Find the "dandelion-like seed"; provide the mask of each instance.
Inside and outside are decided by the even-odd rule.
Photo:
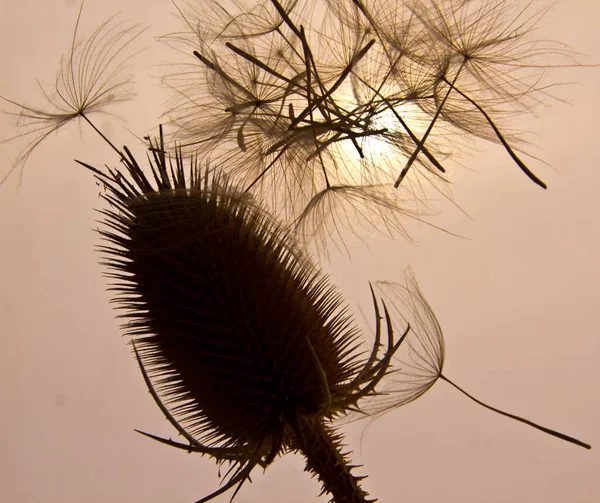
[[[493,407],[475,398],[442,373],[445,359],[445,349],[443,333],[436,317],[420,289],[410,268],[405,274],[405,285],[387,282],[378,282],[375,289],[389,306],[392,320],[396,323],[408,323],[411,329],[403,345],[405,351],[395,363],[394,385],[385,391],[391,395],[387,405],[382,402],[376,415],[412,402],[424,394],[440,379],[444,380],[476,403],[492,411],[528,425],[543,432],[587,449],[591,449],[591,445],[564,434],[550,429],[518,416]]]
[[[153,181],[148,179],[128,149],[123,157],[126,169],[104,173],[84,163],[107,188],[104,197],[111,207],[102,211],[105,219],[101,234],[107,244],[101,247],[120,309],[124,311],[126,333],[132,336],[134,351],[153,398],[188,444],[159,439],[164,443],[214,457],[220,463],[234,464],[228,481],[203,502],[248,479],[255,465],[267,466],[281,453],[299,450],[307,459],[307,471],[317,475],[336,502],[367,502],[342,446],[332,420],[356,408],[361,399],[374,393],[408,330],[396,341],[385,305],[387,343],[381,342],[381,319],[379,303],[374,297],[378,338],[366,359],[360,349],[359,334],[337,291],[280,226],[220,175],[208,172],[193,158],[188,165],[179,151],[169,154],[164,148],[161,131],[160,139],[151,143]]]
[[[61,57],[60,67],[53,86],[49,87],[39,84],[41,93],[46,103],[45,107],[31,106],[0,96],[1,100],[10,105],[13,111],[5,110],[4,113],[17,117],[19,129],[23,131],[16,136],[2,141],[4,143],[25,139],[25,143],[9,171],[0,182],[1,185],[16,169],[23,168],[33,151],[50,135],[79,117],[83,118],[115,151],[119,152],[105,136],[89,119],[89,115],[99,112],[105,112],[109,106],[128,100],[132,91],[132,79],[127,73],[127,63],[132,54],[128,50],[144,30],[142,24],[130,24],[118,20],[118,15],[114,15],[99,25],[88,38],[81,39],[77,36],[84,5],[82,0],[78,14],[69,52]]]

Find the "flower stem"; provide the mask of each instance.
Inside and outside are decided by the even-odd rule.
[[[340,438],[331,429],[327,428],[323,422],[322,418],[303,415],[297,415],[292,422],[292,428],[297,436],[296,443],[296,448],[302,452],[306,459],[306,471],[317,475],[322,483],[324,492],[330,493],[333,497],[332,501],[336,503],[366,503],[372,500],[367,499],[367,493],[360,487],[359,482],[363,477],[358,477],[351,474],[353,466],[349,464],[348,456],[341,452]]]

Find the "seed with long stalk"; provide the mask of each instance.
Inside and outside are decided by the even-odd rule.
[[[132,46],[145,29],[142,24],[132,24],[118,20],[118,15],[114,15],[102,23],[86,38],[79,38],[79,27],[85,1],[81,1],[71,42],[68,52],[61,56],[60,67],[52,87],[39,85],[46,106],[29,105],[1,96],[0,100],[4,101],[10,108],[2,112],[17,117],[20,131],[18,135],[5,139],[2,143],[21,141],[25,142],[8,173],[0,181],[0,186],[17,169],[21,177],[25,164],[36,148],[50,135],[78,118],[82,118],[116,153],[121,153],[91,121],[89,115],[100,112],[107,112],[108,107],[130,99],[132,92],[132,79],[127,70],[130,58],[136,53]]]
[[[391,360],[410,328],[395,339],[387,310],[372,295],[376,313],[377,339],[369,355],[361,353],[359,335],[340,295],[292,239],[272,218],[219,174],[202,168],[196,159],[185,161],[180,151],[166,152],[161,132],[160,139],[150,142],[152,178],[148,178],[127,148],[123,156],[125,168],[104,172],[82,162],[106,188],[104,199],[111,205],[102,211],[104,218],[101,234],[107,244],[101,248],[118,305],[126,319],[125,332],[133,337],[133,348],[149,390],[164,414],[187,442],[183,444],[149,435],[169,445],[212,456],[220,463],[232,463],[229,479],[221,488],[199,501],[207,500],[247,481],[255,465],[267,466],[278,456],[289,451],[301,452],[306,459],[306,470],[317,476],[336,503],[367,502],[367,494],[352,471],[348,453],[342,452],[342,439],[332,420],[356,408],[362,399],[376,393],[379,382],[390,370]],[[381,335],[383,317],[387,328],[387,338]]]
[[[423,395],[441,378],[479,405],[499,414],[530,426],[543,432],[587,449],[591,449],[591,445],[570,436],[540,425],[522,417],[496,408],[485,403],[471,395],[442,373],[445,359],[445,349],[443,333],[436,317],[421,291],[411,270],[405,272],[405,285],[387,282],[378,282],[375,289],[389,305],[392,319],[397,323],[410,323],[411,331],[404,344],[405,353],[399,357],[400,361],[395,363],[394,385],[387,390],[390,396],[386,403],[381,403],[377,412],[372,408],[371,413],[377,414],[410,403]]]

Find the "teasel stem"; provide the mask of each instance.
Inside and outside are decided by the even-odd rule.
[[[368,494],[358,485],[362,477],[353,476],[351,472],[353,466],[348,463],[347,455],[341,452],[339,438],[332,429],[326,427],[322,419],[318,417],[303,416],[298,415],[289,422],[296,435],[298,444],[296,448],[302,452],[306,459],[306,471],[317,475],[324,487],[323,492],[329,492],[333,497],[332,501],[336,503],[368,503],[374,501],[367,499]]]
[[[439,378],[447,382],[473,401],[487,409],[509,418],[510,418],[528,425],[543,432],[587,449],[591,449],[591,445],[569,436],[542,426],[524,418],[508,413],[486,404],[474,397],[440,373]]]

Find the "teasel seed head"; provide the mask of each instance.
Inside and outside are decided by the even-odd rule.
[[[165,151],[161,131],[160,140],[150,141],[152,182],[148,179],[126,146],[122,157],[128,173],[118,169],[103,172],[87,164],[106,190],[103,196],[111,208],[102,211],[104,222],[100,233],[106,242],[101,248],[123,318],[146,383],[161,410],[190,444],[182,444],[148,435],[170,445],[213,456],[219,463],[230,462],[237,466],[228,482],[202,502],[246,480],[255,465],[267,466],[278,454],[299,450],[307,457],[307,469],[318,476],[336,501],[364,501],[366,493],[360,489],[330,423],[337,416],[355,408],[360,399],[374,393],[400,343],[394,340],[387,309],[388,343],[383,355],[379,354],[383,345],[377,340],[368,358],[361,357],[359,335],[337,291],[284,229],[224,177],[191,159],[188,167],[180,150],[171,155]],[[324,456],[340,462],[324,467],[314,461]],[[382,318],[374,296],[378,333]],[[345,492],[354,491],[350,500]]]

